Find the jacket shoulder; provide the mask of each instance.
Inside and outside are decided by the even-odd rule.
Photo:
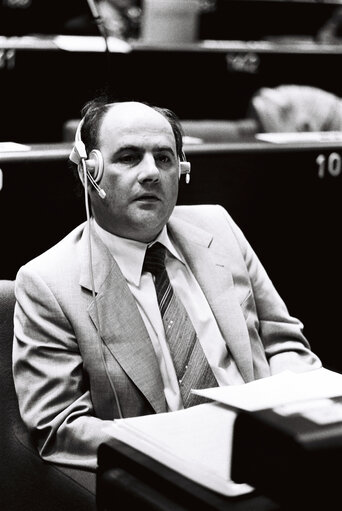
[[[173,213],[172,218],[183,221],[201,228],[210,232],[215,233],[224,227],[234,231],[237,227],[229,213],[220,205],[203,204],[205,205],[176,206]]]
[[[200,205],[184,205],[176,206],[172,215],[173,217],[178,218],[189,221],[193,219],[197,224],[199,220],[203,220],[205,223],[205,219],[215,219],[230,218],[229,214],[221,205],[215,204],[202,204]]]
[[[19,269],[17,277],[23,273],[36,273],[42,275],[65,273],[69,267],[73,266],[76,259],[77,248],[83,234],[85,223],[83,223],[75,228],[56,244],[47,250],[28,262]]]

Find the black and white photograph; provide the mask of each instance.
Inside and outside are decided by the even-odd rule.
[[[342,462],[342,342],[340,325],[342,305],[342,0],[0,0],[0,204],[1,226],[0,303],[0,511],[334,511],[342,508],[339,467]]]

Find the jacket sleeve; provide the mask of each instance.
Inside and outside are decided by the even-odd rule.
[[[42,457],[48,461],[93,470],[97,467],[97,449],[99,444],[112,437],[113,421],[95,418],[86,376],[83,370],[81,355],[70,323],[47,284],[33,270],[23,267],[19,272],[16,279],[16,296],[17,300],[14,317],[13,374],[21,415]]]
[[[226,211],[223,211],[238,243],[248,274],[254,302],[254,306],[259,335],[265,350],[266,357],[270,367],[271,375],[286,370],[291,370],[300,372],[321,367],[321,360],[312,352],[308,341],[303,334],[303,325],[300,320],[290,315],[284,302],[278,293],[262,264],[241,230],[235,223]]]

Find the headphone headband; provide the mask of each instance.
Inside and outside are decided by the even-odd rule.
[[[87,173],[91,175],[90,181],[97,183],[101,180],[104,169],[103,157],[100,151],[96,149],[92,150],[88,157],[85,146],[81,138],[81,130],[84,122],[84,118],[82,118],[77,127],[75,135],[75,142],[69,157],[70,160],[77,165],[80,166],[83,160],[87,167]],[[191,163],[185,160],[187,159],[183,150],[181,152],[181,160],[179,164],[179,179],[182,174],[186,174],[186,183],[189,183],[190,179]],[[98,189],[98,193],[100,193]]]

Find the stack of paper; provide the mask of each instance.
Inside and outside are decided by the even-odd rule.
[[[255,411],[263,409],[270,408],[288,403],[301,402],[305,403],[310,400],[342,396],[342,375],[336,372],[328,370],[324,368],[301,373],[294,373],[290,371],[285,371],[276,375],[241,385],[221,387],[191,391],[197,394],[218,401],[238,410]]]
[[[114,422],[114,437],[139,450],[203,486],[227,496],[235,496],[250,492],[254,489],[246,484],[236,484],[231,479],[231,461],[232,439],[236,414],[239,409],[253,411],[295,402],[304,407],[308,400],[320,399],[330,397],[342,396],[342,375],[322,368],[304,373],[293,373],[288,371],[246,384],[192,391],[198,394],[214,400],[214,402],[200,405],[180,411],[118,420]]]

